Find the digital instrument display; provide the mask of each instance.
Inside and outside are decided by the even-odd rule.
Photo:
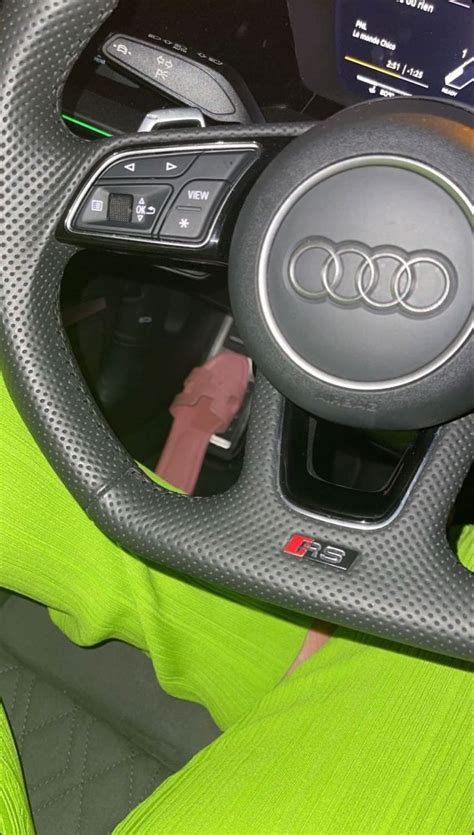
[[[337,0],[336,22],[337,63],[339,76],[346,88],[361,98],[423,95],[446,98],[474,105],[474,7],[471,0]]]

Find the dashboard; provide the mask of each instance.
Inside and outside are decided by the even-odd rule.
[[[147,76],[131,73],[103,48],[117,32],[152,55],[152,49],[163,49],[162,61],[173,59],[175,66],[186,56],[197,70],[222,72],[220,88],[229,89],[234,84],[248,92],[263,119],[276,122],[303,119],[324,119],[342,107],[372,98],[423,95],[474,105],[474,8],[470,0],[235,0],[231,3],[220,0],[202,0],[197,8],[194,0],[143,0],[133,3],[123,0],[83,53],[70,75],[63,98],[63,117],[73,130],[90,138],[136,131],[148,112],[194,102],[174,97],[173,91],[153,84]],[[234,121],[241,121],[238,107]],[[210,115],[208,123],[219,123]],[[125,49],[124,40],[117,47]]]
[[[348,104],[370,98],[420,95],[461,101],[470,105],[474,104],[474,8],[470,0],[329,0],[288,0],[302,79],[313,92],[319,92],[344,104]]]

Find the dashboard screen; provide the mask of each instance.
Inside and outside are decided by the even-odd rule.
[[[360,98],[422,95],[448,98],[474,105],[474,9],[471,0],[337,0],[336,13],[336,45],[338,74],[345,87]]]

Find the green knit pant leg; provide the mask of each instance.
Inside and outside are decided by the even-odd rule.
[[[0,700],[0,834],[5,835],[34,835],[34,829],[32,824],[20,765],[18,760],[14,741]]]
[[[231,600],[197,585],[151,567],[125,552],[102,534],[77,505],[47,462],[23,424],[0,378],[0,586],[37,600],[49,606],[52,619],[73,641],[81,645],[91,645],[110,638],[120,639],[144,650],[150,655],[161,685],[171,695],[199,702],[207,707],[220,727],[225,729],[244,715],[263,694],[276,684],[297,654],[304,639],[307,622],[303,619],[298,623],[238,600]]]
[[[313,656],[262,698],[252,710],[210,746],[195,756],[187,766],[163,784],[115,829],[114,835],[324,835],[359,833],[363,835],[468,835],[471,831],[472,742],[471,737],[472,680],[467,667],[341,629]],[[474,528],[465,529],[459,551],[465,564],[474,569]]]
[[[207,704],[229,731],[161,787],[117,828],[117,833],[238,833],[449,832],[470,832],[467,792],[469,785],[466,708],[470,703],[469,680],[465,669],[424,659],[422,653],[400,651],[341,631],[291,677],[274,686],[301,644],[304,627],[211,593],[150,569],[122,552],[95,529],[70,498],[29,437],[4,390],[0,386],[0,488],[3,528],[0,532],[0,583],[52,605],[56,622],[76,641],[86,643],[117,636],[149,651],[170,692],[195,697]],[[467,530],[462,541],[464,560],[474,562],[474,537]]]

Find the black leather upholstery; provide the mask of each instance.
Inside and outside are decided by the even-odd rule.
[[[195,753],[208,744],[218,735],[218,730],[205,710],[197,705],[168,697],[159,687],[150,660],[140,651],[115,641],[88,650],[75,646],[52,624],[43,606],[12,596],[0,610],[0,697],[6,709],[20,754],[37,835],[108,835],[119,821],[169,776],[182,767]]]

